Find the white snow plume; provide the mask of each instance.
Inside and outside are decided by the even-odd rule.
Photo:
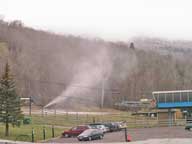
[[[71,82],[63,92],[44,107],[49,107],[57,104],[61,104],[65,105],[69,99],[73,99],[78,101],[78,99],[84,99],[82,100],[86,103],[86,100],[92,99],[94,103],[94,101],[95,97],[90,94],[89,95],[85,95],[91,90],[94,88],[98,87],[98,86],[101,82],[103,78],[107,79],[110,75],[111,74],[112,66],[109,54],[107,48],[103,47],[103,48],[96,52],[91,58],[89,56],[89,59],[80,60],[80,64],[78,64],[73,78]],[[88,101],[87,101],[88,104],[90,102]]]

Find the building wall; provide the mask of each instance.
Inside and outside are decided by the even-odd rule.
[[[176,113],[176,119],[182,119],[183,118],[183,114],[182,114],[181,110],[177,110]]]
[[[168,112],[158,112],[158,120],[164,120],[168,119]]]
[[[175,123],[176,116],[176,112],[171,112],[171,114],[169,117],[168,112],[168,111],[164,112],[158,112],[158,120],[159,126],[168,126],[176,124]]]

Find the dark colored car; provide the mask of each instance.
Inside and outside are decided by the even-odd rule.
[[[112,132],[116,130],[114,125],[110,122],[106,122],[102,124],[109,129],[109,132]]]
[[[63,132],[62,135],[65,137],[77,136],[83,132],[84,131],[90,128],[89,126],[83,125],[81,126],[74,127],[70,129]]]
[[[78,140],[81,141],[88,141],[89,139],[89,141],[98,139],[102,139],[104,136],[104,134],[101,130],[97,129],[88,129],[86,130],[78,136],[77,137]]]
[[[114,122],[106,122],[102,124],[106,126],[104,127],[108,127],[109,131],[112,132],[121,130],[118,123]]]

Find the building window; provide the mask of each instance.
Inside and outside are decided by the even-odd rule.
[[[182,92],[181,95],[181,101],[183,102],[187,102],[188,100],[188,93],[186,92]]]
[[[165,101],[165,94],[159,94],[159,102],[162,103],[160,102],[164,103]]]
[[[180,102],[180,93],[174,93],[174,102]]]
[[[189,101],[191,101],[192,103],[192,92],[189,92]]]
[[[166,102],[173,102],[173,98],[172,93],[166,93]]]

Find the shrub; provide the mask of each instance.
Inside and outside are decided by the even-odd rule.
[[[32,122],[32,121],[31,117],[24,117],[23,122],[23,124],[31,124]]]

